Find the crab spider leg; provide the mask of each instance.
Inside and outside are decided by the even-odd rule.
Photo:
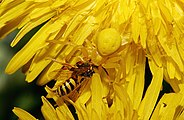
[[[46,42],[53,43],[64,45],[70,45],[74,46],[76,44],[73,44],[73,43],[69,41],[65,41],[55,40],[49,40]]]
[[[116,63],[107,63],[109,64],[104,64],[103,67],[106,68],[115,68],[116,71],[117,69],[116,77],[115,78],[115,82],[119,82],[120,80],[121,74],[122,72],[120,64]]]
[[[88,58],[88,53],[86,49],[85,50],[84,46],[80,45],[77,45],[77,46],[73,48],[73,49],[66,57],[66,62],[68,62],[72,57],[75,53],[76,52],[80,50],[81,50],[81,51],[84,56],[84,58]]]
[[[51,60],[54,62],[56,62],[62,65],[67,67],[69,69],[73,67],[73,66],[67,63],[63,63],[55,59],[49,57],[46,59]]]

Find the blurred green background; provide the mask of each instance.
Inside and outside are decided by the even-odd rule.
[[[22,39],[20,43],[18,43],[14,48],[10,47],[11,42],[15,36],[17,34],[18,30],[15,31],[10,34],[5,38],[1,40],[0,41],[0,120],[15,120],[17,119],[16,115],[11,110],[15,107],[19,107],[25,110],[30,112],[31,114],[37,118],[42,119],[40,108],[42,104],[41,99],[41,95],[45,95],[44,87],[38,86],[37,86],[35,82],[29,84],[25,81],[25,77],[23,73],[21,73],[21,69],[15,73],[11,75],[5,74],[5,69],[8,63],[15,53],[20,50],[29,39],[39,28],[35,28],[34,30],[29,33]]]

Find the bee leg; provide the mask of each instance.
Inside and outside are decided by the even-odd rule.
[[[50,87],[46,86],[45,89],[46,90],[48,94],[47,94],[46,98],[53,98],[56,103],[54,106],[56,105],[59,106],[63,104],[64,102],[62,98],[61,100],[59,95],[58,97],[58,94],[57,94],[55,89],[51,89]]]
[[[69,97],[69,96],[66,95],[61,97],[66,104],[69,105],[73,102]]]
[[[71,102],[75,102],[78,98],[80,95],[80,87],[77,88],[77,89],[66,95],[60,97],[65,101],[65,102],[67,105],[73,103]]]
[[[73,101],[74,102],[77,100],[80,95],[79,91],[75,90],[77,91],[73,91],[73,92],[69,97],[69,99]]]

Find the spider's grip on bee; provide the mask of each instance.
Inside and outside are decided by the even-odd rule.
[[[57,86],[55,90],[54,90],[56,94],[60,97],[66,96],[74,101],[76,100],[75,96],[79,96],[81,92],[84,88],[88,82],[92,77],[96,70],[94,69],[98,69],[98,66],[93,64],[90,59],[86,61],[79,61],[73,66],[72,66],[69,64],[64,64],[61,69],[55,71],[53,72],[58,72],[59,76],[57,76],[56,81],[59,80],[61,79],[59,78],[64,78],[63,75],[64,77],[66,73],[70,72],[70,75],[64,82]],[[67,70],[68,72],[66,72]]]

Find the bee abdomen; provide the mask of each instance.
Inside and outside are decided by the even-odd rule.
[[[71,79],[66,80],[66,82],[59,87],[58,90],[59,95],[62,96],[66,95],[73,91],[76,87],[76,81],[74,79],[70,78]]]

